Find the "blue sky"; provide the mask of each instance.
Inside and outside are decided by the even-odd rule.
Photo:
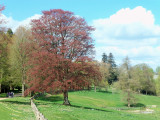
[[[156,18],[156,22],[159,23],[160,23],[160,17],[159,13],[160,7],[159,9],[160,1],[158,0],[24,0],[26,1],[20,0],[1,0],[0,3],[6,6],[6,10],[4,12],[5,15],[8,16],[12,16],[14,19],[19,20],[23,20],[35,14],[40,14],[42,10],[56,9],[58,8],[71,11],[78,15],[82,16],[83,17],[89,22],[93,20],[94,19],[101,18],[105,18],[113,14],[119,10],[123,8],[134,8],[137,6],[142,6],[147,9],[152,10],[152,11]]]
[[[159,4],[160,6],[160,0],[24,0],[26,1],[18,0],[1,0],[0,3],[1,4],[7,7],[3,12],[4,17],[8,21],[8,27],[10,27],[14,30],[19,26],[17,25],[22,25],[26,24],[33,18],[38,18],[43,10],[58,9],[62,9],[71,11],[80,16],[85,18],[89,25],[95,26],[96,30],[92,35],[95,40],[96,52],[96,59],[100,61],[102,53],[104,52],[108,54],[112,52],[116,60],[117,64],[120,64],[125,56],[129,56],[133,65],[141,63],[145,63],[149,64],[152,68],[156,69],[156,66],[160,65],[160,53],[159,55],[160,47],[160,9]]]

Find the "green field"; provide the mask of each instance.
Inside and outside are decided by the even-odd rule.
[[[69,95],[69,99],[72,105],[70,106],[66,106],[62,105],[63,101],[63,97],[62,95],[58,95],[50,96],[49,95],[41,97],[36,100],[35,101],[38,108],[45,116],[48,120],[160,120],[160,98],[158,97],[153,96],[137,95],[138,100],[139,99],[138,103],[136,107],[128,108],[121,100],[121,95],[118,93],[104,92],[105,91],[100,92],[88,91],[78,91],[76,92],[70,92]],[[149,112],[153,110],[153,113],[141,113],[142,112],[147,112],[145,111],[149,110]]]
[[[68,106],[62,105],[63,101],[63,96],[61,95],[54,95],[52,96],[48,94],[46,96],[42,96],[34,100],[38,108],[45,116],[48,120],[160,120],[160,97],[152,96],[141,95],[137,95],[138,101],[138,103],[133,107],[129,108],[125,105],[121,99],[121,95],[118,93],[113,93],[109,92],[101,91],[95,93],[94,91],[77,91],[75,92],[69,92],[69,99],[71,103],[71,106]],[[30,105],[29,97],[24,98],[20,97],[16,97],[7,99],[0,101],[0,120],[35,120],[35,117]],[[141,112],[146,112],[148,110],[153,111],[153,113],[143,113]],[[0,96],[2,97],[6,94],[1,94]]]
[[[29,97],[24,98],[20,97],[14,97],[16,98],[11,98],[3,100],[0,101],[0,120],[35,120],[35,117],[30,105]],[[2,94],[1,96],[3,96]]]

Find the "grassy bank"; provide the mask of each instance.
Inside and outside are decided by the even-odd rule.
[[[37,105],[39,110],[43,113],[48,120],[89,120],[87,119],[94,120],[159,120],[160,118],[160,98],[158,97],[153,96],[137,95],[137,97],[139,100],[138,105],[137,103],[136,107],[128,108],[121,100],[121,96],[118,92],[113,94],[110,92],[103,92],[86,91],[79,91],[75,92],[70,92],[69,95],[69,99],[72,105],[70,106],[66,106],[62,105],[63,101],[63,96],[61,95],[57,95],[51,96],[41,97],[36,100],[35,101]],[[152,113],[147,114],[139,112],[140,111],[146,111],[148,110],[155,111]]]
[[[3,100],[0,101],[0,120],[35,120],[35,117],[30,105],[30,102],[28,97],[26,98],[18,97],[14,97],[16,98],[11,98]]]

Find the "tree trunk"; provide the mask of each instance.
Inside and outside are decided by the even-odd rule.
[[[141,90],[138,90],[140,95],[141,91]]]
[[[130,108],[130,103],[128,103],[128,107]]]
[[[0,94],[2,91],[2,87],[0,82]],[[1,78],[2,80],[3,74],[3,73],[1,73]],[[2,82],[3,81],[1,81],[1,82]]]
[[[90,86],[88,84],[88,90],[90,90]]]
[[[24,87],[25,85],[26,84],[22,83],[22,97],[24,97]]]
[[[12,87],[11,83],[10,86],[10,90],[13,90]]]
[[[25,65],[24,57],[21,62],[23,62],[20,64],[22,64],[21,68],[22,76],[21,75],[22,79],[21,77],[22,87],[22,97],[24,97],[25,85],[26,71],[26,69],[24,65]]]
[[[23,69],[22,74],[23,72],[22,79],[22,97],[24,97],[25,85],[25,74]]]
[[[96,93],[96,86],[94,86],[94,89]]]
[[[147,96],[147,92],[146,90],[146,94]]]
[[[0,84],[0,94],[1,92],[1,82]]]
[[[130,102],[131,104],[130,100],[131,102],[131,93],[129,92],[131,92],[129,88],[128,90],[128,97],[127,95],[128,99],[127,97],[128,104],[128,107],[130,107]]]
[[[68,99],[68,91],[64,91],[63,93],[64,97],[64,101],[63,105],[70,105],[70,103]]]

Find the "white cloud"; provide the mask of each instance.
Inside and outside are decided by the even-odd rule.
[[[99,39],[100,39],[103,37],[113,39],[126,40],[130,39],[132,40],[149,38],[158,37],[160,37],[160,26],[154,24],[154,17],[151,11],[147,11],[145,8],[141,7],[137,7],[132,10],[128,8],[124,9],[122,9],[115,14],[105,19],[98,19],[93,21],[93,26],[97,27],[96,28],[96,31],[94,32],[94,36]]]
[[[11,17],[6,17],[6,16],[2,14],[0,18],[1,20],[2,18],[5,22],[6,23],[2,26],[4,26],[8,28],[12,28],[14,31],[16,29],[20,22],[15,20]]]
[[[22,21],[21,21],[19,25],[22,26],[30,26],[30,24],[31,20],[40,18],[42,16],[38,14],[35,14],[35,15],[28,18]]]
[[[140,23],[144,25],[153,25],[154,23],[154,17],[151,11],[146,11],[146,9],[141,6],[139,6],[134,9],[133,10],[129,8],[119,10],[117,13],[111,16],[109,17],[111,18],[109,18],[112,23],[115,24],[129,24],[136,23]]]
[[[133,65],[141,63],[146,63],[153,67],[154,68],[156,68],[156,66],[160,65],[159,60],[160,62],[160,56],[159,52],[160,50],[160,46],[156,47],[148,46],[134,47],[128,48],[124,48],[113,46],[104,47],[106,46],[100,46],[102,47],[96,47],[96,55],[97,53],[96,60],[97,58],[100,62],[101,60],[103,51],[104,53],[105,51],[108,55],[111,51],[115,57],[115,61],[116,59],[117,64],[121,64],[122,60],[127,56],[131,59],[131,62]]]
[[[1,19],[5,20],[6,24],[4,24],[5,27],[10,28],[14,31],[20,26],[23,26],[30,27],[30,23],[32,19],[37,19],[41,17],[41,15],[37,14],[35,14],[35,15],[28,18],[22,21],[19,21],[15,20],[11,17],[6,17],[6,16],[2,14],[1,18],[0,19]]]
[[[101,60],[101,56],[103,52],[107,53],[112,52],[115,57],[117,61],[122,61],[122,60],[125,56],[129,56],[133,62],[133,64],[139,63],[142,62],[150,64],[153,67],[160,64],[156,59],[160,59],[160,53],[159,55],[160,47],[160,26],[155,24],[155,21],[154,16],[150,10],[146,10],[146,9],[140,6],[137,7],[133,9],[127,8],[119,10],[118,12],[114,14],[107,18],[94,20],[92,24],[96,29],[93,33],[93,36],[96,41],[96,50],[97,54],[96,59],[97,59]]]

